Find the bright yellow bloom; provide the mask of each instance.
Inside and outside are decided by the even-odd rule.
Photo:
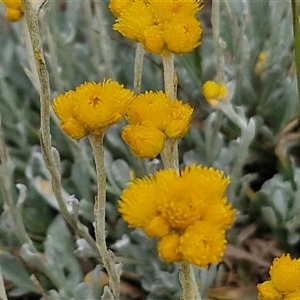
[[[222,257],[226,246],[225,232],[231,225],[234,220],[235,211],[227,202],[223,195],[229,182],[222,172],[214,169],[201,166],[193,165],[182,170],[179,174],[173,169],[160,170],[155,175],[134,181],[122,194],[119,203],[119,211],[124,219],[130,226],[142,228],[149,237],[159,237],[158,251],[161,258],[167,261],[178,261],[185,260],[193,264],[206,267],[209,263],[218,263]],[[221,211],[217,216],[213,215],[213,204]]]
[[[119,17],[124,9],[134,1],[132,0],[110,0],[109,7],[109,8],[113,14],[117,17]]]
[[[14,21],[18,21],[22,16],[24,12],[21,0],[1,0],[2,2],[6,7],[7,8],[5,16],[6,16],[7,20],[14,22]]]
[[[118,18],[113,28],[131,40],[142,43],[145,49],[153,53],[162,55],[167,52],[172,52],[177,54],[181,54],[189,52],[196,48],[200,43],[200,39],[202,32],[199,22],[195,16],[200,9],[200,1],[188,0],[189,1],[175,0],[168,0],[164,1],[156,0],[146,0],[126,1],[126,4],[120,6],[117,0],[111,0],[111,9]]]
[[[265,282],[257,285],[258,291],[258,300],[296,300],[300,299],[300,259],[291,259],[290,254],[284,254],[280,257],[274,259],[269,272],[271,280]]]
[[[79,139],[90,133],[94,134],[98,134],[106,130],[107,127],[119,121],[123,116],[128,108],[134,97],[133,93],[129,90],[123,88],[123,86],[116,82],[108,80],[101,83],[87,82],[77,87],[75,91],[69,91],[55,98],[52,105],[54,110],[61,122],[62,129],[70,136],[75,139]]]
[[[151,91],[143,94],[139,94],[133,101],[126,115],[126,119],[130,124],[135,125],[141,125],[147,127],[154,127],[161,131],[165,131],[170,121],[171,117],[170,112],[172,107],[171,98],[166,94],[161,91],[155,92]]]
[[[283,292],[292,292],[300,288],[300,259],[291,259],[290,254],[284,255],[284,253],[281,257],[275,258],[270,269],[270,273],[271,279],[274,285],[278,291]]]
[[[159,192],[156,186],[152,176],[141,179],[137,179],[129,184],[128,188],[124,190],[121,195],[121,199],[119,202],[119,210],[124,220],[128,223],[130,227],[142,227],[142,228],[157,216],[158,216],[157,206],[159,201]],[[148,200],[151,199],[151,201]]]
[[[134,99],[125,117],[130,125],[125,128],[122,133],[122,136],[124,140],[131,148],[134,154],[141,158],[152,158],[156,156],[162,151],[166,137],[176,139],[178,139],[184,136],[189,128],[193,109],[188,105],[179,100],[172,100],[169,95],[160,91],[156,92],[151,91],[139,95]]]
[[[113,27],[113,28],[121,33],[121,34],[134,41],[142,42],[144,39],[144,30],[150,26],[154,24],[154,17],[148,5],[141,1],[136,1],[129,5],[122,11],[121,15],[117,20]]]
[[[187,132],[190,126],[191,119],[193,111],[193,109],[190,105],[186,104],[185,103],[184,105],[182,101],[172,101],[171,114],[170,122],[169,123],[167,127],[165,132],[168,137],[174,139],[178,139],[184,136]]]
[[[219,84],[213,81],[208,81],[204,83],[202,87],[202,92],[207,101],[211,106],[215,107],[222,101],[227,97],[228,93],[226,86],[222,84]]]
[[[197,221],[192,225],[187,228],[180,238],[180,245],[179,250],[185,260],[190,263],[196,265],[200,267],[208,267],[209,264],[216,264],[220,262],[224,253],[226,247],[225,230],[219,228],[217,224],[209,221]]]
[[[165,138],[165,134],[157,129],[152,127],[148,127],[137,125],[128,125],[123,128],[121,135],[123,139],[126,143],[130,147],[133,154],[140,158],[154,158],[163,150]]]
[[[164,37],[168,50],[176,54],[181,54],[190,52],[194,50],[200,43],[200,37],[202,33],[201,25],[199,21],[195,17],[183,16],[177,16],[169,22],[165,24],[164,29]]]
[[[190,0],[184,0],[186,1],[178,0],[163,0],[165,1],[157,0],[148,0],[149,3],[154,14],[156,23],[161,24],[165,22],[167,22],[171,20],[175,17],[179,15],[184,16],[191,16],[195,17],[195,16],[200,9],[200,1]]]
[[[280,300],[282,299],[282,295],[274,286],[272,282],[273,281],[267,281],[265,282],[257,285],[258,291],[258,299],[261,300]]]
[[[165,44],[163,32],[163,28],[164,29],[162,24],[158,24],[160,25],[156,25],[150,26],[144,30],[144,34],[143,43],[145,49],[150,52],[156,54],[160,54],[164,52]]]
[[[180,238],[179,234],[178,234],[174,232],[161,238],[158,243],[158,253],[161,259],[168,262],[177,262],[183,260],[181,253],[179,252]]]

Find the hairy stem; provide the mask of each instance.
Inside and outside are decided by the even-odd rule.
[[[104,148],[103,144],[104,132],[98,135],[92,134],[89,135],[89,139],[91,144],[95,161],[97,176],[97,194],[94,205],[95,225],[96,244],[100,253],[104,266],[108,273],[109,277],[109,284],[115,298],[115,299],[119,299],[120,290],[119,286],[120,280],[120,271],[118,271],[119,266],[115,262],[115,258],[113,253],[107,249],[106,241],[105,222],[105,215],[106,193],[106,175],[104,163]]]
[[[194,272],[192,267],[189,263],[185,262],[181,262],[180,264],[179,275],[180,282],[183,289],[183,295],[182,300],[192,300],[190,299],[197,300],[201,300],[201,298],[195,278]]]
[[[33,6],[30,0],[21,0],[24,8],[24,13],[30,37],[34,59],[40,86],[40,137],[41,149],[46,167],[51,175],[53,191],[56,197],[61,212],[65,219],[73,229],[79,233],[87,242],[95,253],[97,256],[98,250],[94,241],[88,232],[88,229],[70,214],[68,210],[62,194],[61,179],[59,168],[59,158],[56,149],[53,149],[51,145],[50,122],[50,92],[49,75],[46,66],[40,38],[38,20],[38,12]],[[54,157],[54,153],[57,153],[56,157]]]

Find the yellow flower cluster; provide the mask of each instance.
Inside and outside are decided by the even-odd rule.
[[[225,233],[234,220],[235,211],[224,196],[229,180],[221,171],[197,165],[185,167],[180,173],[173,169],[160,170],[154,175],[133,181],[122,193],[119,202],[119,211],[126,222],[132,227],[142,228],[148,237],[159,238],[158,251],[160,258],[168,262],[186,261],[201,267],[206,267],[210,264],[220,262],[224,253],[226,245]]]
[[[202,87],[202,92],[207,101],[211,106],[215,107],[227,97],[228,93],[226,86],[222,84],[219,84],[213,81],[208,81],[204,83]]]
[[[110,10],[114,13],[117,18],[116,23],[112,27],[126,37],[134,41],[142,43],[145,49],[156,54],[163,54],[168,51],[177,54],[181,54],[190,52],[196,48],[200,43],[200,39],[202,31],[200,22],[196,18],[197,12],[201,9],[200,0],[135,0],[111,0],[109,6]]]
[[[184,136],[189,128],[193,109],[188,105],[179,100],[172,100],[169,95],[164,93],[161,91],[155,92],[151,91],[139,95],[133,100],[125,117],[129,124],[122,130],[122,137],[124,140],[130,147],[133,153],[140,158],[152,158],[156,156],[162,151],[164,144],[166,138],[178,139]]]
[[[296,300],[300,299],[300,259],[291,259],[290,254],[283,254],[280,258],[275,258],[273,262],[269,272],[270,276],[270,280],[258,285],[258,300]]]
[[[60,120],[63,131],[69,135],[72,139],[81,139],[90,133],[94,134],[98,134],[106,130],[107,127],[119,121],[123,117],[134,97],[133,92],[125,88],[115,81],[108,80],[101,83],[87,82],[77,87],[75,91],[72,90],[60,95],[54,99],[52,104],[54,111]]]
[[[21,0],[1,0],[2,2],[6,7],[6,11],[5,15],[7,19],[8,20],[14,22],[14,21],[18,21],[22,16],[24,12]]]

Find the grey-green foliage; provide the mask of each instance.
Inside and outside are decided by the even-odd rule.
[[[299,221],[300,209],[300,171],[297,167],[293,169],[293,173],[291,178],[289,178],[283,174],[276,174],[269,180],[264,183],[261,189],[257,194],[255,200],[261,207],[263,221],[269,225],[271,229],[275,231],[278,236],[279,241],[288,249],[292,252],[296,252],[294,248],[300,241],[300,225]]]
[[[245,125],[244,129],[227,114],[213,111],[206,103],[201,93],[201,85],[204,81],[213,79],[217,68],[212,37],[209,33],[210,28],[205,28],[201,46],[192,53],[176,57],[176,68],[178,80],[178,98],[191,103],[200,114],[195,117],[195,123],[180,144],[180,160],[182,164],[198,163],[219,168],[232,177],[230,199],[238,208],[241,216],[252,211],[248,199],[249,188],[258,175],[256,172],[244,174],[244,166],[249,163],[249,153],[255,158],[264,152],[260,140],[265,140],[275,148],[278,136],[282,130],[296,115],[297,102],[295,79],[292,69],[292,35],[289,3],[285,1],[247,1],[221,1],[221,37],[226,44],[225,57],[225,80],[231,84],[230,96],[233,111]],[[41,276],[40,281],[49,292],[49,299],[97,299],[102,292],[96,281],[101,271],[92,258],[91,248],[81,238],[77,238],[62,219],[50,187],[51,181],[43,163],[39,147],[39,103],[35,79],[24,42],[24,23],[9,24],[3,17],[4,8],[0,7],[0,111],[3,121],[4,133],[11,160],[11,181],[15,200],[17,196],[16,183],[22,183],[28,189],[22,211],[25,226],[37,248],[44,256],[49,269],[61,282],[61,288],[55,289],[48,276]],[[141,283],[150,300],[180,298],[181,290],[177,276],[177,265],[163,263],[157,256],[156,241],[146,238],[141,231],[128,229],[117,213],[117,201],[132,175],[141,176],[154,171],[160,166],[159,159],[144,163],[135,158],[119,136],[124,122],[110,127],[105,137],[107,181],[107,232],[109,244],[123,260],[124,269],[142,275]],[[48,1],[45,11],[41,11],[41,34],[51,82],[51,93],[53,97],[86,81],[100,81],[108,77],[109,71],[102,53],[99,23],[94,14],[89,19],[86,5],[89,1]],[[70,210],[93,232],[93,199],[96,192],[94,163],[88,141],[73,142],[62,133],[54,118],[51,123],[52,143],[59,151],[62,162],[62,180],[64,196]],[[275,233],[280,241],[292,250],[299,242],[299,171],[296,167],[292,174],[282,169],[276,169],[276,174],[261,187],[255,202],[262,218]],[[3,276],[15,285],[9,296],[36,291],[30,279],[32,269],[27,270],[17,257],[11,254],[12,247],[21,247],[12,231],[7,229],[11,221],[5,212],[1,217],[0,228],[0,245],[3,251],[0,261]],[[102,2],[105,26],[107,30],[114,77],[128,88],[132,87],[135,45],[110,28],[115,19]],[[163,87],[160,56],[145,54],[142,90],[157,90]],[[197,280],[201,280],[203,291],[210,287],[217,269],[214,265],[208,271],[196,269]],[[92,288],[83,282],[84,275],[79,263],[80,259],[89,260],[95,281]],[[261,52],[267,52],[268,58],[261,74],[255,74],[254,69]],[[23,255],[37,259],[27,248],[23,247]],[[247,215],[245,223],[252,217]]]

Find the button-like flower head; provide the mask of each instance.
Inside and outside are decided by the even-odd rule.
[[[113,28],[131,40],[142,43],[145,49],[156,54],[163,54],[167,52],[172,52],[176,54],[181,54],[189,52],[196,48],[200,43],[200,39],[202,32],[201,25],[196,16],[197,12],[201,9],[199,0],[190,0],[186,1],[178,0],[146,0],[126,1],[121,5],[118,0],[111,0],[110,9],[118,18]]]
[[[193,109],[188,105],[179,100],[172,100],[169,95],[160,91],[156,92],[151,91],[139,95],[134,99],[125,117],[130,124],[123,129],[122,136],[124,140],[130,147],[133,153],[140,158],[152,158],[158,155],[163,150],[165,138],[178,139],[184,136],[189,128]]]
[[[107,127],[118,122],[123,117],[134,97],[133,93],[118,83],[110,80],[101,83],[87,82],[77,87],[75,91],[69,91],[64,94],[60,95],[53,100],[53,108],[60,120],[62,129],[70,136],[75,139],[80,139],[90,133],[94,134],[98,134],[106,130]]]
[[[226,86],[222,84],[219,84],[213,81],[208,81],[204,83],[202,87],[202,92],[207,101],[211,106],[215,107],[227,97],[228,93]]]
[[[129,226],[142,228],[149,237],[159,237],[158,250],[159,255],[164,261],[173,262],[184,260],[201,267],[207,267],[210,263],[219,263],[224,253],[226,242],[225,233],[234,220],[235,211],[223,196],[229,180],[222,172],[211,168],[193,165],[184,169],[178,174],[176,170],[170,169],[161,170],[154,175],[137,180],[130,184],[128,188],[124,190],[119,201],[119,211]],[[215,216],[213,206],[216,205]],[[216,211],[221,210],[220,214]]]
[[[24,12],[21,0],[1,0],[2,2],[6,7],[7,8],[6,11],[5,15],[8,20],[14,22],[14,21],[18,21],[22,16]]]
[[[258,299],[261,300],[278,300],[276,299],[293,300],[300,299],[300,259],[292,259],[289,254],[283,254],[280,258],[275,258],[270,268],[269,275],[270,273],[270,280],[262,283],[257,286],[258,290]]]

